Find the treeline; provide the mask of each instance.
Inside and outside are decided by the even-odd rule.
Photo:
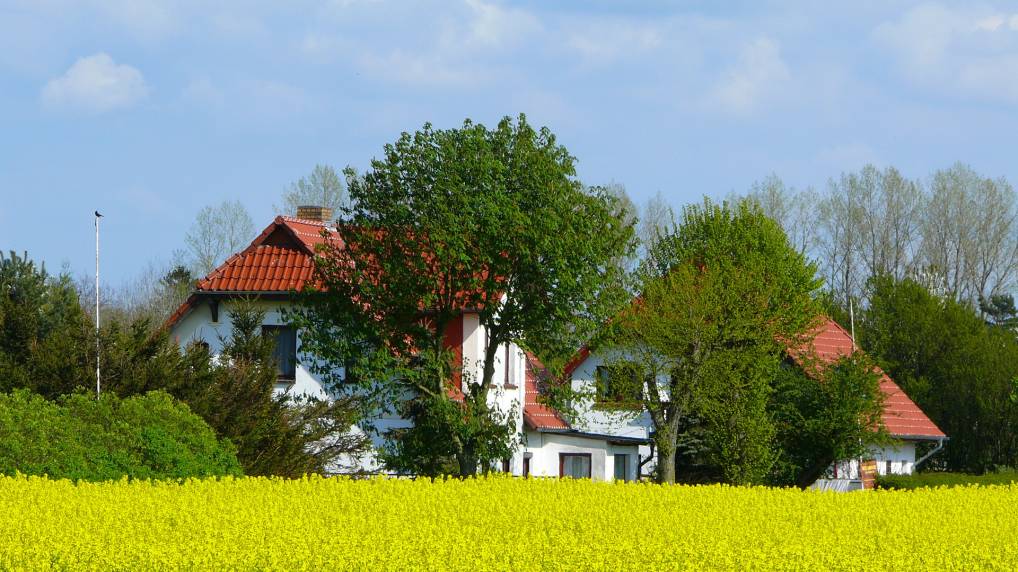
[[[866,297],[867,281],[874,276],[890,276],[897,280],[912,279],[938,295],[979,306],[997,295],[1008,295],[1018,279],[1018,200],[1013,186],[1005,179],[983,176],[964,164],[934,172],[925,179],[910,179],[893,167],[879,169],[871,165],[830,180],[823,190],[791,188],[774,175],[755,185],[747,195],[759,202],[767,214],[782,224],[794,245],[818,263],[828,288],[840,305]]]
[[[815,260],[826,281],[827,312],[850,329],[850,306],[855,306],[855,329],[860,344],[950,437],[944,451],[930,461],[928,468],[980,473],[997,467],[1018,465],[1018,316],[1012,293],[1018,278],[1018,202],[1014,188],[1006,179],[982,176],[961,163],[922,179],[909,179],[892,166],[882,169],[870,166],[831,180],[824,191],[789,188],[775,175],[755,185],[747,195],[783,226],[796,248]]]

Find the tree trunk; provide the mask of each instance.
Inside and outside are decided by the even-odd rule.
[[[796,486],[804,490],[814,483],[826,470],[835,460],[832,456],[821,459],[812,466],[807,468],[797,479]]]
[[[676,459],[676,448],[674,442],[663,447],[658,444],[658,460],[656,472],[656,479],[659,484],[674,484],[676,477],[675,463]]]
[[[457,455],[457,459],[459,466],[460,478],[466,478],[471,477],[476,475],[478,470],[478,461],[471,447],[465,448],[462,453]]]

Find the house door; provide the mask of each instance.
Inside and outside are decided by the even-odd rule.
[[[628,467],[629,463],[628,460],[630,456],[626,454],[613,454],[614,462],[614,479],[617,481],[628,481]]]

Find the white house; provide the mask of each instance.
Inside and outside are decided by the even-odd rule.
[[[874,474],[911,474],[916,467],[938,451],[947,437],[885,373],[881,371],[880,388],[884,395],[882,422],[893,439],[894,443],[881,447],[874,447],[867,459],[846,459],[833,464],[816,486],[842,490],[868,487],[872,482]],[[595,398],[581,405],[586,409],[580,414],[586,429],[594,432],[638,438],[649,437],[654,427],[646,411],[618,412],[611,403],[598,402]],[[577,392],[596,396],[599,376],[601,388],[611,383],[610,376],[604,367],[606,356],[602,353],[583,348],[566,368],[565,374]],[[810,347],[804,352],[788,352],[793,359],[808,352],[825,363],[830,363],[857,350],[851,336],[833,320],[825,319],[818,329]],[[917,446],[922,443],[933,443],[924,456],[917,458]],[[644,459],[653,454],[648,445],[641,444],[639,453]],[[645,469],[654,467],[651,461]]]
[[[278,390],[329,398],[331,392],[309,366],[315,359],[299,351],[301,333],[283,321],[282,309],[291,306],[290,292],[303,288],[312,278],[315,247],[324,242],[323,233],[336,233],[327,223],[331,216],[330,210],[316,207],[300,207],[297,217],[278,216],[245,250],[235,254],[198,283],[193,293],[168,321],[171,334],[182,346],[196,341],[207,343],[214,355],[221,350],[221,341],[231,334],[230,309],[240,297],[257,299],[265,311],[264,331],[272,333],[277,341],[276,357],[279,364]],[[543,368],[533,356],[527,356],[515,343],[499,348],[495,374],[496,386],[490,393],[491,404],[503,411],[516,410],[516,426],[523,443],[510,459],[503,461],[501,469],[516,475],[585,477],[596,480],[633,479],[638,475],[639,447],[647,442],[645,436],[610,435],[581,431],[572,427],[557,413],[538,401],[538,378]],[[466,310],[449,331],[447,342],[461,360],[464,371],[475,378],[480,377],[480,365],[486,336],[477,314]],[[406,420],[390,417],[377,421],[377,431],[372,437],[376,445],[381,445],[385,429],[406,425]],[[373,454],[361,459],[351,459],[345,469],[380,471]]]

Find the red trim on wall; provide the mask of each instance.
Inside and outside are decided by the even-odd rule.
[[[445,334],[444,347],[452,350],[454,357],[454,370],[452,376],[453,386],[462,392],[462,380],[461,369],[463,366],[463,350],[464,332],[463,324],[464,316],[459,316],[450,323]]]

